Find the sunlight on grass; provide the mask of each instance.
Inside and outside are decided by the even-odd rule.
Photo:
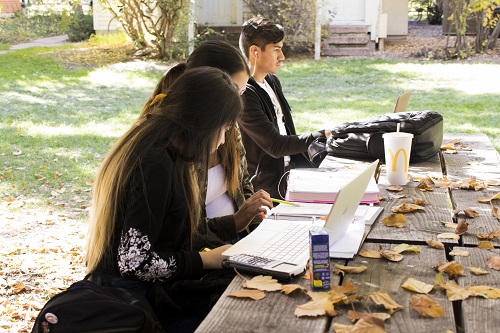
[[[135,88],[142,88],[151,87],[152,83],[150,79],[144,78],[138,78],[133,76],[133,74],[125,72],[116,72],[111,70],[105,69],[99,69],[90,73],[84,80],[97,86],[103,86],[126,87],[133,84]]]

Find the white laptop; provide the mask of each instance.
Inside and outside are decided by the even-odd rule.
[[[337,258],[351,258],[356,255],[364,238],[365,224],[364,220],[357,220],[353,219],[361,199],[371,178],[374,174],[379,161],[377,159],[358,175],[342,187],[325,221],[313,219],[296,220],[266,219],[252,232],[223,253],[228,258],[223,261],[223,267],[233,267],[243,272],[270,275],[280,280],[288,281],[303,274],[306,270],[309,257],[309,229],[323,227],[328,231],[330,244],[330,257]]]

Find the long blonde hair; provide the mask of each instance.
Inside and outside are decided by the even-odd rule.
[[[201,203],[198,184],[206,178],[206,169],[195,170],[196,165],[207,165],[213,144],[217,139],[220,132],[226,125],[234,126],[243,106],[235,86],[227,74],[217,69],[208,67],[200,67],[183,73],[166,93],[165,97],[150,105],[132,127],[117,141],[104,160],[94,183],[87,249],[87,273],[93,272],[101,265],[112,265],[112,246],[117,229],[123,227],[117,223],[122,222],[127,191],[134,186],[133,181],[145,181],[140,177],[133,177],[137,172],[141,173],[141,163],[153,147],[161,147],[174,152],[178,157],[173,160],[173,172],[182,180],[189,216],[191,235],[198,229]],[[185,247],[189,248],[191,239],[187,239]]]

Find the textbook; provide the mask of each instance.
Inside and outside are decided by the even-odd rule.
[[[294,169],[290,170],[286,200],[294,202],[333,203],[340,189],[359,174],[358,170],[349,168],[337,169],[317,168],[319,169]],[[372,177],[364,194],[361,201],[362,204],[379,203],[379,190],[374,178]]]

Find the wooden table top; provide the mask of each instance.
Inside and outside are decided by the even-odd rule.
[[[348,305],[335,304],[336,316],[296,317],[294,313],[296,306],[306,303],[310,297],[301,292],[292,296],[277,292],[267,292],[264,299],[256,301],[248,299],[228,297],[228,293],[242,288],[241,283],[252,276],[237,276],[199,327],[196,333],[251,332],[336,332],[334,324],[353,325],[347,314],[349,310],[374,313],[379,312],[388,313],[384,306],[375,304],[368,295],[378,291],[385,291],[402,307],[385,320],[385,331],[406,333],[417,332],[500,332],[500,300],[474,296],[462,300],[450,301],[445,291],[436,286],[426,295],[440,304],[445,314],[438,318],[423,317],[410,306],[410,298],[420,294],[400,287],[409,277],[433,286],[437,271],[435,267],[439,262],[456,261],[464,268],[464,276],[443,274],[445,281],[455,281],[460,287],[485,286],[500,288],[500,271],[489,268],[485,261],[489,258],[500,256],[500,242],[498,238],[490,240],[494,248],[489,250],[478,248],[480,240],[475,234],[487,234],[496,229],[500,229],[500,222],[492,215],[492,207],[498,207],[500,200],[494,200],[490,203],[479,203],[477,199],[481,197],[492,197],[500,192],[500,186],[490,186],[480,191],[432,187],[433,191],[420,191],[417,181],[410,181],[399,194],[407,194],[406,198],[394,198],[388,191],[383,164],[378,184],[381,194],[386,200],[381,201],[384,210],[372,227],[361,249],[367,250],[391,249],[400,244],[409,244],[418,247],[420,252],[403,252],[403,261],[395,262],[384,259],[374,259],[357,256],[352,260],[331,260],[332,269],[336,263],[348,266],[367,266],[366,270],[358,274],[332,275],[331,286],[345,285],[348,281],[356,287],[356,293],[361,299]],[[487,136],[480,134],[445,134],[444,142],[459,138],[461,147],[455,154],[441,153],[425,162],[410,164],[409,174],[413,177],[430,176],[437,178],[447,177],[450,181],[459,182],[471,177],[482,181],[493,180],[500,181],[500,158]],[[419,210],[405,214],[406,224],[403,228],[388,227],[380,222],[392,212],[391,208],[404,202],[409,202],[412,198],[425,200],[425,210]],[[442,233],[454,233],[454,229],[444,224],[460,221],[462,217],[454,218],[453,210],[468,210],[478,211],[479,216],[466,219],[469,228],[458,240],[437,238]],[[321,167],[328,167],[337,165],[360,164],[349,160],[327,157]],[[444,249],[430,248],[425,241],[429,239],[438,240],[445,244]],[[310,290],[309,280],[300,278],[293,282]],[[481,268],[489,274],[475,275],[469,270],[470,266]],[[453,255],[452,250],[464,250],[469,252],[468,256]]]

